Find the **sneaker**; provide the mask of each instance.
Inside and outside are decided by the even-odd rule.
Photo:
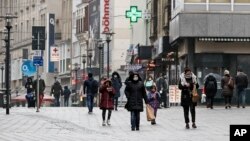
[[[231,106],[231,105],[228,106],[230,110]]]
[[[190,128],[188,123],[186,123],[186,129],[189,129]]]
[[[197,128],[196,124],[194,122],[192,125],[193,128]]]
[[[229,107],[225,106],[225,110],[226,109]]]
[[[104,122],[103,120],[102,126],[106,126],[105,120]]]
[[[110,127],[111,123],[110,125],[110,120],[107,120],[107,125],[109,125]]]
[[[131,128],[131,131],[135,131],[135,128]]]
[[[151,120],[151,125],[155,125],[156,123],[154,119],[152,122]]]

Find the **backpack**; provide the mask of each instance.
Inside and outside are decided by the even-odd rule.
[[[210,91],[216,89],[216,87],[214,81],[210,80],[209,80],[206,87],[206,91]]]

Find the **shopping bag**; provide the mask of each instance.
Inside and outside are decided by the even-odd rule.
[[[206,95],[204,93],[202,94],[201,103],[205,103],[206,101]]]
[[[195,83],[192,91],[192,102],[196,103],[197,102],[199,101],[200,97],[198,93],[196,88],[196,84]]]
[[[146,104],[146,109],[147,121],[151,121],[155,119],[154,113],[154,109],[148,104]]]

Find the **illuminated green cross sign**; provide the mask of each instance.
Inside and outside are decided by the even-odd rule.
[[[132,6],[131,5],[130,10],[126,10],[126,18],[130,18],[130,22],[133,23],[135,23],[139,20],[137,19],[142,17],[142,13],[140,9],[139,11],[137,8],[137,6]]]

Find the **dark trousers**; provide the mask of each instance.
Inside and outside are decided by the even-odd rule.
[[[56,107],[60,107],[60,100],[59,102],[60,96],[54,96],[55,98],[55,105]]]
[[[115,108],[117,111],[118,103],[118,97],[114,97],[113,99]]]
[[[110,120],[112,112],[112,110],[111,109],[106,109],[102,109],[102,114],[103,122],[104,120],[105,122],[106,112],[108,110],[108,120]]]
[[[166,97],[167,92],[165,91],[164,90],[161,94],[161,104],[162,102],[165,109],[167,106],[167,95]]]
[[[92,95],[87,95],[87,104],[89,112],[92,112],[93,110],[93,104],[94,96]]]
[[[68,107],[69,105],[68,106],[69,101],[69,97],[64,97],[64,106]]]
[[[135,111],[131,111],[131,128],[134,129],[136,128],[139,129],[140,121],[140,111],[134,110]]]
[[[231,102],[232,96],[224,96],[225,101],[225,105],[228,106],[232,105],[231,104]]]
[[[214,97],[207,97],[209,96],[206,97],[207,107],[213,107],[213,105]]]
[[[189,123],[190,122],[189,117],[189,110],[190,110],[192,121],[193,122],[195,122],[195,106],[192,104],[188,106],[183,106],[184,113],[185,123]]]

